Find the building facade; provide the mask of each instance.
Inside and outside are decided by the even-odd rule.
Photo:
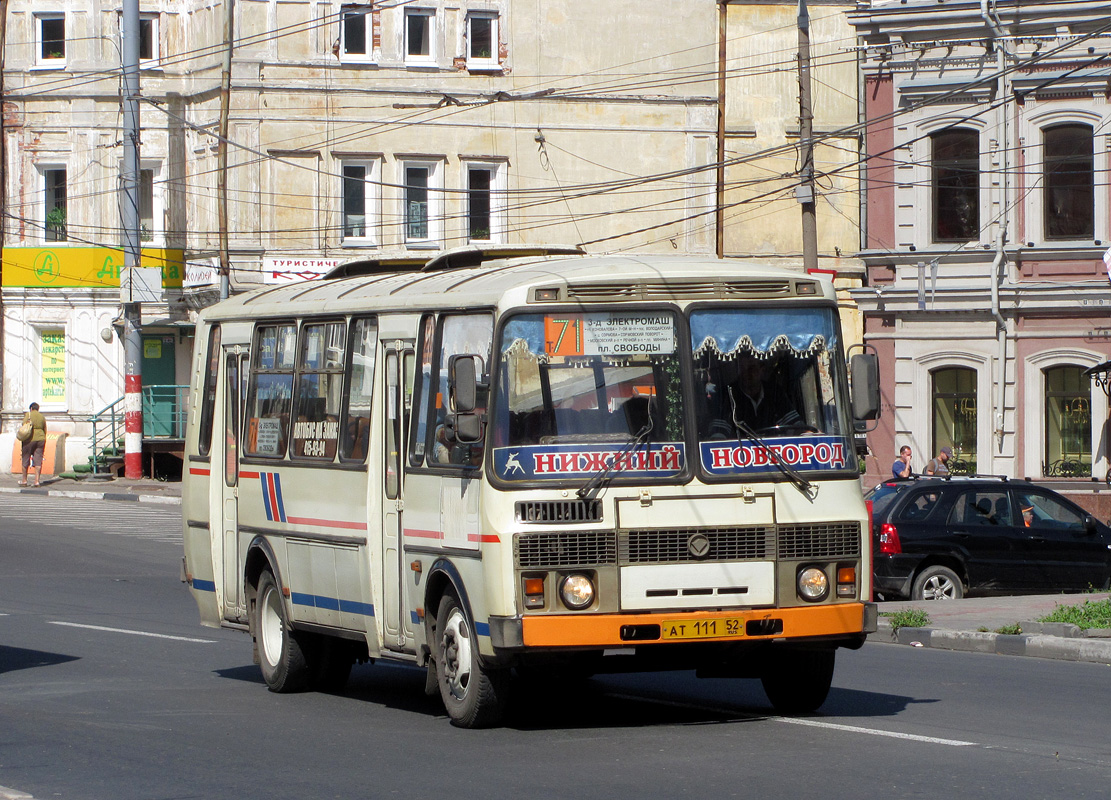
[[[943,446],[952,446],[956,471],[1092,483],[1108,475],[1108,397],[1084,372],[1109,359],[1111,291],[1103,255],[1111,242],[1111,184],[1108,180],[1111,121],[1109,52],[1111,28],[1106,6],[1086,1],[1029,6],[1014,2],[891,2],[871,0],[849,16],[861,39],[866,127],[866,287],[853,292],[865,320],[865,340],[882,355],[884,417],[870,436],[872,479],[890,475],[889,466],[903,444],[914,448],[916,471]]]
[[[409,3],[249,0],[230,2],[140,0],[141,264],[162,269],[162,295],[143,304],[144,384],[185,384],[196,310],[217,300],[224,267],[232,293],[269,283],[311,279],[352,258],[419,263],[435,251],[467,244],[578,244],[590,251],[690,252],[778,256],[786,266],[802,269],[796,157],[799,142],[796,1],[667,0],[653,5],[617,0],[585,6],[568,0],[425,0]],[[8,0],[4,47],[5,214],[3,272],[3,430],[10,431],[29,402],[40,401],[53,429],[69,432],[74,452],[89,435],[89,418],[123,395],[123,350],[119,330],[122,255],[118,190],[122,158],[120,4],[98,0]],[[852,256],[859,247],[857,68],[845,3],[815,0],[812,26],[818,169],[826,178],[818,211],[820,265],[845,287],[860,286],[864,265]],[[857,325],[845,294],[845,318]]]

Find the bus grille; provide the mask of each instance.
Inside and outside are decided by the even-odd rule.
[[[553,532],[519,533],[514,538],[515,559],[519,568],[549,568],[565,566],[572,567],[587,565],[616,564],[617,558],[616,534],[612,531],[581,531],[577,532]]]
[[[860,524],[853,522],[827,523],[785,525],[778,527],[778,543],[779,559],[803,559],[859,556],[861,552],[860,533]]]
[[[756,526],[740,528],[705,529],[647,530],[630,531],[620,538],[620,559],[622,564],[642,564],[675,563],[698,561],[727,561],[752,559],[765,560],[774,558],[775,536],[773,526]],[[697,536],[705,537],[707,547],[704,552],[698,548],[701,542],[691,542]]]
[[[598,500],[568,500],[566,501],[520,501],[516,503],[516,517],[519,522],[532,523],[559,523],[596,522],[602,520],[602,503]]]

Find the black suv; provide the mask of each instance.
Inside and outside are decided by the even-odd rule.
[[[1077,591],[1107,588],[1111,579],[1111,529],[1056,492],[1024,481],[987,478],[933,479],[882,482],[865,497],[873,503],[873,567],[875,592],[885,598],[956,599],[967,593],[1003,593]]]

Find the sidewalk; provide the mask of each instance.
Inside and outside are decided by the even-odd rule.
[[[163,482],[148,478],[136,479],[119,478],[115,479],[89,478],[80,481],[52,476],[44,476],[40,487],[24,487],[19,485],[21,474],[0,474],[0,493],[12,493],[19,492],[37,495],[126,501],[180,505],[182,482]],[[33,474],[28,479],[33,482]]]
[[[1037,657],[1111,664],[1111,629],[1084,631],[1069,623],[1038,623],[1038,619],[1051,613],[1059,605],[1080,605],[1087,601],[1105,600],[1111,595],[1102,593],[966,598],[960,600],[928,601],[896,601],[879,603],[879,631],[868,636],[871,641],[953,650]],[[926,628],[902,627],[893,632],[890,618],[882,614],[919,608],[929,616],[930,622]],[[996,633],[998,629],[1019,625],[1022,634]]]

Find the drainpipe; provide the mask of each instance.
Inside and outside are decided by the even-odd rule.
[[[1001,196],[1001,212],[995,236],[995,253],[990,276],[991,298],[991,311],[997,327],[997,358],[999,365],[994,414],[994,432],[998,454],[1002,454],[1005,434],[1006,365],[1007,361],[1007,324],[1001,312],[1000,290],[1006,262],[1005,248],[1009,221],[1009,142],[1008,111],[1005,100],[1008,92],[1004,44],[1004,34],[1000,27],[998,19],[989,12],[988,0],[980,0],[981,16],[992,32],[997,56],[997,96],[1002,101],[1000,155],[1000,165],[1002,177]]]

